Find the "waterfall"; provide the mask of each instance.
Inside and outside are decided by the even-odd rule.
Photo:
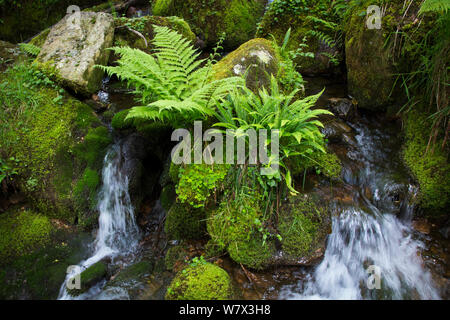
[[[140,232],[135,222],[134,209],[131,203],[128,191],[128,177],[122,173],[121,169],[124,160],[121,153],[120,142],[112,146],[107,153],[104,159],[104,164],[102,174],[103,184],[99,196],[98,208],[99,214],[99,227],[96,238],[93,244],[93,255],[79,264],[81,271],[87,268],[97,262],[105,258],[109,258],[113,264],[117,258],[131,257],[137,249]],[[72,278],[76,275],[77,271],[75,268],[74,271],[68,274],[60,290],[59,299],[72,299],[73,297],[67,293],[66,286],[66,281]],[[90,298],[89,292],[76,298]],[[94,288],[90,291],[97,292],[99,288]]]
[[[353,146],[348,154],[352,161],[360,164],[353,169],[347,170],[344,174],[344,182],[352,186],[354,191],[352,204],[337,204],[332,221],[332,232],[329,237],[322,262],[310,272],[306,274],[306,279],[298,283],[284,286],[280,292],[280,298],[285,299],[441,299],[434,285],[430,272],[424,268],[419,252],[424,247],[423,243],[413,237],[413,231],[411,226],[412,212],[411,198],[415,196],[416,188],[400,178],[398,173],[403,171],[398,156],[398,142],[393,134],[386,134],[388,127],[370,130],[366,124],[352,124],[357,133]],[[398,194],[403,195],[402,205],[398,204]],[[379,285],[374,285],[375,269]],[[366,190],[370,190],[369,195]]]

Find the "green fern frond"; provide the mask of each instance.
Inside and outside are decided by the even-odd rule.
[[[419,14],[426,13],[424,12],[429,12],[446,13],[449,9],[450,11],[450,1],[448,0],[425,0],[421,7],[420,6]]]
[[[155,49],[153,54],[148,54],[140,50],[127,47],[114,47],[110,49],[120,56],[116,66],[96,66],[104,71],[109,75],[115,75],[121,80],[126,82],[135,89],[135,93],[141,106],[132,108],[128,114],[127,118],[176,122],[181,121],[187,122],[213,115],[216,101],[224,97],[227,93],[235,88],[243,85],[243,79],[239,77],[233,77],[212,81],[212,62],[208,61],[203,67],[205,60],[198,59],[200,54],[193,46],[191,42],[178,33],[166,27],[152,25],[155,33],[152,43]]]
[[[41,48],[29,43],[20,43],[19,46],[21,50],[28,54],[32,56],[38,56],[41,50]]]

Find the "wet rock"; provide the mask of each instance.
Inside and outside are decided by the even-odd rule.
[[[107,274],[107,265],[104,261],[99,261],[81,272],[80,276],[80,280],[81,288],[79,289],[67,289],[68,293],[73,296],[77,296],[85,292],[94,285],[98,282],[105,278]],[[69,283],[71,283],[70,281],[69,279]]]
[[[424,234],[429,234],[430,232],[430,226],[426,220],[414,220],[412,223],[412,225],[415,230]]]
[[[276,76],[278,72],[279,64],[276,54],[270,41],[265,39],[257,38],[249,41],[240,46],[238,49],[230,53],[216,64],[214,65],[213,69],[215,73],[215,79],[221,79],[233,76],[242,76],[246,71],[247,73],[246,84],[250,89],[255,90],[264,86],[267,87],[270,83],[270,74]]]
[[[356,111],[356,106],[353,101],[345,98],[331,98],[328,100],[329,104],[329,108],[332,113],[336,116],[343,119],[350,119],[355,115]]]
[[[107,63],[110,51],[106,49],[112,46],[114,34],[114,20],[112,16],[105,13],[81,12],[78,19],[75,14],[65,16],[61,21],[51,28],[37,60],[42,68],[56,73],[55,78],[59,82],[64,86],[69,87],[76,92],[87,95],[96,92],[100,87],[103,74],[102,70],[93,66],[98,65],[103,65]]]
[[[345,123],[345,122],[338,118],[333,118],[330,120],[326,120],[321,122],[324,124],[324,128],[321,129],[322,134],[331,142],[339,143],[340,142],[350,143],[350,144],[354,141],[354,137],[352,128]]]

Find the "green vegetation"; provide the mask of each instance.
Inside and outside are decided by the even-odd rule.
[[[205,66],[199,67],[206,60],[196,60],[201,53],[197,53],[191,43],[180,34],[165,27],[153,25],[155,33],[152,43],[157,50],[152,56],[139,50],[128,48],[112,48],[119,55],[118,66],[110,67],[99,66],[110,75],[114,74],[135,88],[135,92],[139,97],[139,102],[145,106],[133,107],[128,114],[127,118],[133,118],[153,120],[167,120],[175,126],[176,122],[189,123],[196,119],[201,119],[206,115],[211,115],[213,111],[212,105],[214,101],[226,95],[229,90],[243,81],[239,78],[229,78],[220,80],[208,81],[212,75],[211,70],[213,59],[208,60]]]
[[[165,256],[165,263],[166,267],[168,270],[172,270],[179,264],[184,263],[187,258],[187,251],[182,245],[179,245],[169,248]]]
[[[103,261],[99,261],[89,267],[81,272],[80,276],[80,280],[81,288],[79,289],[68,289],[68,293],[73,296],[79,295],[86,291],[93,285],[101,280],[106,277],[107,271],[107,266]]]
[[[52,226],[48,218],[42,215],[37,214],[28,210],[10,213],[0,214],[0,259],[2,262],[7,261],[15,257],[27,254],[40,247],[44,246],[50,242],[50,234],[52,230]]]
[[[420,206],[427,209],[430,214],[439,215],[446,214],[445,208],[448,208],[450,201],[450,165],[448,162],[448,154],[444,151],[438,148],[433,152],[427,151],[427,145],[430,132],[430,120],[425,113],[414,110],[407,114],[405,129],[405,136],[406,140],[403,152],[403,159],[408,166],[419,183],[420,187]],[[438,143],[442,143],[441,139]]]
[[[256,25],[259,19],[263,15],[264,9],[264,1],[256,0],[209,0],[205,1],[191,0],[182,1],[170,0],[155,0],[153,6],[153,14],[159,16],[176,16],[183,17],[189,24],[194,32],[203,39],[208,47],[213,47],[220,38],[223,33],[227,34],[224,43],[224,47],[228,50],[233,50],[243,43],[253,38],[256,30]]]
[[[188,205],[175,202],[167,213],[165,223],[165,231],[170,239],[202,239],[205,235],[205,212],[203,208],[193,208]]]
[[[282,240],[282,247],[284,252],[295,258],[306,257],[312,254],[316,249],[318,242],[323,241],[328,230],[325,226],[331,226],[323,220],[329,220],[327,209],[319,205],[317,199],[316,201],[305,195],[300,195],[295,197],[290,197],[285,207],[280,211],[280,215],[278,227]]]
[[[274,155],[269,155],[269,164],[264,166],[273,173],[262,177],[269,180],[268,184],[271,185],[270,180],[281,181],[282,177],[291,193],[296,193],[292,181],[290,169],[285,165],[285,160],[291,156],[301,156],[310,154],[316,150],[324,152],[323,143],[323,137],[318,128],[323,126],[320,121],[314,119],[319,115],[332,113],[321,109],[311,109],[323,92],[293,102],[295,96],[300,89],[296,89],[286,95],[280,92],[277,81],[271,76],[270,92],[265,88],[260,89],[257,95],[249,89],[234,90],[228,99],[223,101],[218,108],[217,117],[219,121],[214,126],[233,130],[234,135],[241,135],[249,128],[259,129],[263,128],[268,130],[266,142],[267,146],[273,130],[278,130],[279,140],[279,165],[281,170],[273,170],[270,166],[274,160]]]
[[[223,188],[221,185],[225,178],[229,169],[229,165],[219,164],[214,165],[200,164],[191,164],[180,167],[179,172],[180,178],[176,187],[177,198],[182,203],[186,203],[195,208],[204,207],[212,194],[216,194],[217,198],[217,191]]]
[[[172,281],[167,291],[165,299],[168,300],[224,300],[231,299],[233,295],[233,290],[231,280],[226,271],[215,265],[210,263],[200,263],[193,266],[189,266],[185,269],[177,273],[176,277]]]
[[[96,185],[95,171],[100,171],[106,146],[111,142],[108,130],[100,124],[90,107],[72,98],[54,83],[48,76],[31,64],[24,62],[9,69],[0,75],[0,103],[4,106],[0,110],[0,158],[5,159],[14,158],[15,177],[14,186],[26,193],[29,198],[34,199],[35,206],[45,214],[72,223],[78,218],[81,223],[84,216],[89,214],[92,201],[80,195],[89,195],[92,200]]]

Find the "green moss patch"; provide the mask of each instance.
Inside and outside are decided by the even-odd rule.
[[[448,155],[446,151],[441,149],[442,138],[437,140],[433,152],[429,149],[426,153],[431,127],[431,122],[427,115],[418,111],[411,111],[406,115],[405,136],[405,142],[402,155],[405,162],[418,182],[420,187],[420,206],[428,210],[430,214],[439,215],[446,214],[445,208],[448,208],[450,204],[450,166],[448,162]]]
[[[165,231],[170,239],[202,239],[205,235],[205,221],[206,215],[203,208],[193,208],[188,205],[176,202],[167,213],[165,223]]]
[[[187,268],[179,272],[172,281],[165,296],[166,300],[222,300],[231,299],[233,290],[230,278],[226,271],[215,265],[210,263],[206,263],[200,265],[187,267]]]

